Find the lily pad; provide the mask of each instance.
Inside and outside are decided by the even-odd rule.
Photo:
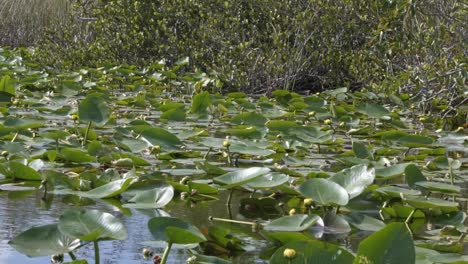
[[[266,174],[254,179],[254,180],[248,182],[246,185],[252,188],[257,189],[271,188],[282,184],[288,181],[289,177],[290,176],[281,173],[271,172],[267,174]]]
[[[312,215],[296,214],[298,215],[284,216],[274,220],[267,224],[264,228],[265,231],[277,231],[294,232],[298,232],[303,231],[307,229],[311,226],[315,224],[321,218],[316,215]]]
[[[81,245],[80,240],[69,236],[60,232],[58,228],[57,224],[50,224],[31,228],[14,237],[9,243],[13,247],[20,252],[30,257],[45,256],[60,253],[67,253],[73,251]]]
[[[182,244],[193,244],[202,242],[207,240],[202,233],[196,227],[177,218],[169,217],[155,217],[150,219],[148,223],[148,227],[155,240],[161,241],[165,241],[169,243]]]
[[[340,185],[345,188],[349,195],[349,200],[357,196],[362,193],[367,186],[373,183],[375,176],[375,172],[374,168],[368,169],[367,165],[357,165],[350,168],[345,169],[337,173],[328,179],[334,182],[338,183]]]
[[[145,140],[154,146],[159,146],[164,149],[171,150],[175,150],[179,149],[182,143],[175,135],[161,128],[154,127],[152,128],[144,129],[142,133],[141,134],[141,138]]]
[[[81,102],[80,102],[78,111],[80,120],[86,122],[93,122],[100,126],[105,124],[109,119],[109,110],[104,100],[100,94],[90,94]]]
[[[111,214],[94,209],[86,209],[77,208],[73,209],[68,209],[60,216],[58,224],[58,229],[63,233],[69,236],[77,238],[86,241],[111,240],[125,240],[127,237],[127,231],[124,225],[115,217]]]
[[[404,223],[390,223],[384,228],[376,232],[361,242],[358,249],[356,257],[353,263],[357,264],[362,263],[387,264],[414,264],[416,259],[413,239],[411,234]]]
[[[343,187],[336,183],[330,180],[326,179],[318,178],[314,178],[303,183],[299,186],[298,191],[306,197],[312,198],[313,200],[322,205],[341,205],[343,206],[347,204],[349,200],[349,196],[347,191]]]
[[[132,208],[139,208],[143,209],[148,208],[161,208],[168,204],[172,199],[174,195],[174,189],[171,185],[161,184],[152,189],[140,191],[131,199],[128,201],[131,203],[124,204],[123,207]]]
[[[239,186],[244,184],[270,172],[270,168],[260,167],[250,167],[252,168],[242,169],[224,174],[213,179],[214,182],[223,185],[223,188],[231,188]]]

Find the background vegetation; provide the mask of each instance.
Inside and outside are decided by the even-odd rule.
[[[275,89],[287,89],[299,91],[315,91],[344,86],[354,89],[363,88],[378,92],[395,93],[407,93],[426,106],[434,106],[441,103],[432,101],[444,98],[444,105],[461,106],[465,101],[463,95],[466,79],[467,4],[458,0],[373,0],[369,1],[349,0],[338,1],[322,0],[290,0],[286,1],[266,0],[251,1],[247,0],[232,1],[210,0],[169,0],[156,1],[148,0],[83,0],[73,1],[72,7],[63,0],[32,1],[33,5],[20,1],[4,1],[2,13],[14,14],[10,16],[3,15],[2,45],[36,45],[40,42],[38,55],[44,63],[51,65],[96,65],[108,62],[146,65],[162,58],[172,62],[182,57],[189,56],[192,68],[215,74],[224,81],[224,90],[242,90],[251,93],[268,93]],[[43,16],[46,9],[51,15]]]

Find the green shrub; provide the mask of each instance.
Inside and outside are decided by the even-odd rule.
[[[355,89],[363,87],[379,92],[401,92],[413,93],[414,98],[425,95],[419,99],[424,103],[441,92],[461,93],[466,76],[464,40],[467,34],[463,18],[467,15],[460,0],[421,1],[407,0],[373,0],[369,1],[351,0],[336,1],[328,0],[256,0],[223,1],[219,0],[103,0],[94,1],[93,5],[78,3],[75,10],[80,16],[94,17],[97,21],[69,23],[70,27],[51,35],[43,45],[42,54],[48,63],[75,64],[101,64],[106,62],[119,63],[148,64],[164,58],[171,63],[182,57],[188,56],[194,69],[215,73],[224,80],[226,90],[242,90],[251,93],[268,93],[275,89],[289,89],[314,91],[343,86]]]

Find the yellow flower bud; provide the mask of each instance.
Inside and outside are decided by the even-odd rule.
[[[283,253],[283,255],[285,258],[292,259],[295,257],[296,253],[296,251],[294,249],[286,248]]]
[[[313,201],[313,199],[309,198],[305,198],[307,199],[303,199],[305,200],[303,201],[305,206],[309,206],[312,205]]]
[[[329,125],[333,122],[329,119],[327,119],[323,121],[325,125]]]

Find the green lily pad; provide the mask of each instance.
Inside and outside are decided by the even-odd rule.
[[[405,196],[413,196],[420,195],[422,191],[409,189],[393,186],[386,186],[384,187],[378,188],[376,191],[390,197],[395,198],[401,198],[401,195]]]
[[[130,208],[138,208],[142,209],[147,208],[161,208],[168,204],[172,199],[174,195],[174,189],[172,186],[165,184],[161,184],[150,190],[146,190],[138,191],[134,197],[129,200],[130,203],[124,204],[123,207]]]
[[[367,186],[373,183],[375,176],[375,171],[373,168],[369,169],[366,165],[357,165],[350,168],[345,169],[337,173],[328,179],[337,183],[347,190],[349,196],[349,200],[357,196],[362,193]]]
[[[404,171],[405,173],[405,179],[408,185],[412,188],[417,188],[416,182],[420,182],[425,181],[427,180],[417,166],[413,164],[409,164],[405,169]]]
[[[237,170],[232,172],[227,173],[223,175],[213,178],[213,180],[215,183],[223,185],[223,188],[231,188],[239,186],[244,184],[270,172],[270,168],[260,167],[252,167],[250,168]]]
[[[266,231],[277,231],[294,232],[298,232],[303,231],[307,229],[316,223],[321,218],[316,215],[311,215],[297,214],[295,215],[285,216],[276,219],[267,224],[263,229]]]
[[[404,223],[391,223],[379,231],[376,232],[362,241],[359,245],[356,257],[353,263],[357,264],[362,263],[387,264],[414,264],[416,259],[415,250],[413,239],[411,234]]]
[[[343,187],[336,183],[330,180],[326,179],[319,178],[315,178],[304,182],[299,186],[298,191],[306,197],[312,198],[313,200],[322,205],[341,205],[343,206],[347,204],[349,200],[349,196],[347,191]]]
[[[246,185],[252,188],[257,189],[271,188],[282,184],[288,181],[289,177],[290,176],[281,173],[271,172],[269,173],[261,176],[253,180],[248,182]]]
[[[354,213],[345,218],[347,219],[346,220],[354,227],[364,231],[378,231],[386,226],[385,223],[378,219],[365,215]]]
[[[7,175],[15,179],[30,180],[41,180],[40,174],[37,171],[30,167],[21,163],[11,161],[13,162],[9,162],[9,167],[10,171]]]
[[[419,147],[423,147],[432,144],[434,141],[434,139],[430,137],[419,135],[408,135],[406,136],[401,137],[396,141],[400,144],[407,147],[414,148]]]
[[[389,114],[390,112],[384,107],[380,105],[365,103],[357,106],[356,109],[359,112],[374,118],[381,118]]]
[[[380,179],[384,179],[386,180],[395,178],[399,177],[403,175],[405,171],[405,168],[410,164],[408,163],[400,163],[402,164],[398,164],[387,167],[381,168],[377,168],[375,172],[376,174],[376,178]]]
[[[427,181],[423,181],[421,182],[416,182],[415,185],[418,186],[423,187],[423,188],[433,192],[438,192],[451,194],[455,194],[455,193],[459,194],[461,190],[461,187],[457,185],[453,185],[444,183],[432,182]]]
[[[161,241],[165,241],[169,243],[182,244],[193,244],[202,242],[207,240],[202,233],[196,227],[177,218],[169,217],[155,217],[150,219],[148,223],[148,227],[155,240]]]
[[[95,158],[87,153],[79,149],[73,148],[64,148],[60,150],[60,153],[63,158],[64,159],[69,162],[83,163],[87,162],[91,162],[95,160]]]
[[[125,240],[127,237],[127,231],[124,225],[115,217],[111,214],[94,209],[87,209],[76,208],[72,209],[68,209],[60,216],[58,224],[58,229],[63,233],[69,236],[77,238],[86,241],[111,240]]]
[[[442,210],[446,212],[449,212],[458,210],[458,208],[459,204],[455,202],[452,202],[438,198],[434,198],[428,197],[430,198],[418,197],[407,197],[405,200],[408,204],[416,208],[421,209],[428,209],[437,208]]]
[[[205,91],[194,96],[192,101],[191,112],[200,116],[205,116],[209,113],[208,112],[207,108],[212,104],[211,99],[209,92]]]
[[[135,180],[135,178],[127,178],[125,179],[115,180],[86,192],[73,192],[73,195],[74,194],[85,197],[92,198],[110,198],[119,195],[128,189]]]
[[[357,158],[363,159],[372,158],[372,154],[363,143],[359,142],[360,141],[353,140],[352,144],[352,148],[354,153]]]
[[[109,119],[109,110],[104,100],[100,94],[89,94],[84,100],[80,102],[78,110],[80,120],[86,122],[93,122],[100,126],[105,124]]]
[[[159,146],[164,149],[171,150],[175,150],[179,149],[182,144],[182,142],[173,134],[161,128],[153,127],[155,128],[152,128],[144,129],[142,133],[141,134],[141,138],[149,143],[154,146]]]
[[[58,228],[57,224],[50,224],[31,228],[23,232],[16,236],[10,241],[8,243],[18,251],[30,257],[45,256],[60,253],[67,253],[73,251],[81,245],[80,240],[69,236],[60,232]]]
[[[264,126],[268,119],[262,115],[257,113],[251,112],[247,112],[245,113],[241,113],[236,115],[232,117],[231,122],[234,124],[241,124],[257,126]]]

